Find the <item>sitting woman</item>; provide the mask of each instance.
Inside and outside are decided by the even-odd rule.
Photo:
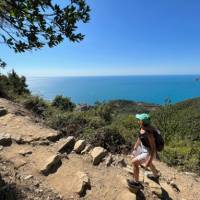
[[[148,114],[144,113],[142,114],[137,114],[136,117],[140,126],[140,130],[138,138],[134,146],[134,150],[133,153],[134,157],[132,161],[133,167],[133,180],[127,180],[129,187],[139,188],[142,186],[139,182],[139,166],[142,165],[145,169],[149,167],[153,173],[152,175],[150,174],[146,175],[151,179],[155,179],[159,178],[159,173],[157,169],[155,167],[152,162],[153,159],[156,155],[156,148],[154,134],[153,134],[156,129],[150,124],[150,117]]]

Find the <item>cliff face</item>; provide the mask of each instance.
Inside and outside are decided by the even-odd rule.
[[[126,179],[131,177],[132,170],[130,164],[130,158],[124,155],[112,155],[104,149],[100,148],[93,148],[84,141],[76,141],[76,138],[71,137],[65,138],[54,130],[47,128],[36,122],[37,120],[33,117],[31,113],[19,105],[0,98],[0,170],[1,174],[0,183],[0,199],[12,200],[13,199],[21,199],[28,200],[32,199],[45,200],[50,199],[54,200],[65,199],[111,200],[148,199],[179,199],[195,200],[199,199],[200,178],[191,173],[184,173],[168,167],[164,164],[157,161],[155,162],[162,175],[158,184],[146,178],[146,174],[141,168],[140,179],[144,187],[141,191],[136,194],[128,190],[126,183]]]

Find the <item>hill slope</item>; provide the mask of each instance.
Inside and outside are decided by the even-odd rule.
[[[4,139],[4,146],[0,152],[1,163],[0,168],[2,177],[8,185],[1,186],[1,199],[27,199],[25,200],[34,199],[42,200],[50,199],[54,200],[65,199],[111,200],[146,199],[160,199],[155,193],[160,193],[163,199],[181,199],[194,200],[199,198],[200,179],[193,174],[189,173],[185,174],[156,161],[157,168],[161,171],[162,175],[159,185],[145,178],[143,173],[140,174],[140,181],[144,180],[144,189],[136,195],[132,193],[126,188],[125,179],[131,176],[127,171],[131,170],[127,167],[123,167],[119,164],[106,167],[105,160],[97,166],[93,166],[90,154],[80,155],[75,153],[65,154],[61,154],[61,164],[57,165],[56,169],[46,176],[41,174],[41,168],[47,163],[48,159],[57,154],[58,150],[65,140],[62,136],[52,129],[46,128],[39,124],[34,122],[31,114],[20,106],[0,98],[0,106],[7,108],[8,113],[0,117],[1,136],[4,137],[7,133],[7,140],[9,134],[13,143],[7,143]],[[80,171],[86,173],[90,180],[91,187],[81,196],[76,193],[79,180],[76,173]],[[130,160],[126,155],[113,155],[113,158],[124,158],[125,162],[129,164]],[[172,180],[177,185],[178,189],[173,188]],[[8,192],[10,196],[8,197]]]

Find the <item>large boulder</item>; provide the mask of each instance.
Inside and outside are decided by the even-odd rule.
[[[96,147],[91,151],[91,155],[93,160],[93,165],[98,165],[107,154],[107,150],[101,147]]]
[[[7,113],[7,109],[3,108],[5,107],[0,107],[0,117],[6,115]]]
[[[58,150],[58,152],[63,153],[68,152],[66,153],[70,153],[73,149],[75,142],[75,137],[71,136],[68,137],[64,140],[63,140],[61,145]]]
[[[41,173],[46,176],[51,173],[53,173],[59,168],[62,163],[61,161],[61,157],[60,154],[55,154],[57,155],[54,155],[49,158],[48,159],[45,163],[43,167],[40,169],[40,173]]]
[[[86,144],[85,140],[79,140],[75,143],[74,147],[74,151],[77,153],[81,153],[81,151],[85,148]]]
[[[10,146],[12,144],[12,140],[10,134],[6,133],[0,133],[0,145],[5,146]]]
[[[81,196],[84,196],[86,194],[86,190],[91,188],[90,181],[90,180],[87,174],[83,172],[80,171],[76,173],[74,188],[74,192],[75,192]]]

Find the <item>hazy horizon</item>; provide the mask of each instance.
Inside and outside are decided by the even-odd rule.
[[[63,77],[61,78],[67,77],[65,78],[70,77],[122,77],[137,76],[200,76],[200,74],[131,74],[129,75],[81,75],[83,76],[79,75],[65,75],[55,76],[57,75],[53,76],[38,76],[40,75],[36,76],[25,76],[28,78],[35,78],[39,77],[50,78],[58,77],[56,78]]]

